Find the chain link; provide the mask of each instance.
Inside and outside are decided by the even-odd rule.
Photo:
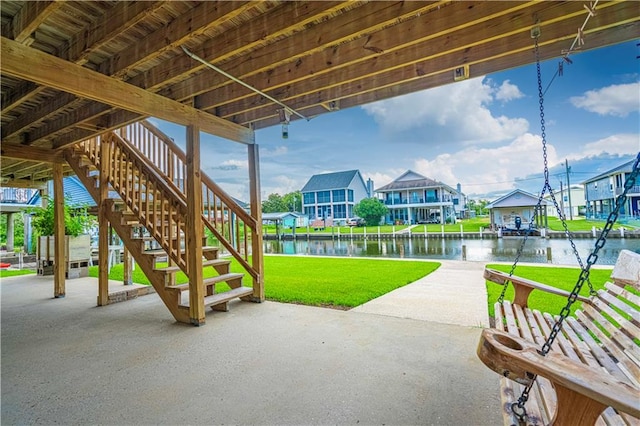
[[[586,267],[582,268],[578,279],[568,299],[566,306],[562,308],[560,315],[554,324],[551,331],[540,352],[541,356],[546,356],[551,349],[552,345],[560,331],[563,323],[570,313],[571,307],[576,300],[581,289],[585,282],[588,281],[591,267],[597,262],[599,250],[606,244],[606,238],[618,218],[619,214],[627,199],[627,194],[635,184],[640,173],[640,152],[639,152],[632,168],[632,171],[625,181],[623,193],[616,199],[616,203],[614,208],[609,215],[602,231],[595,244],[594,249],[588,257],[586,263]],[[511,408],[513,413],[521,422],[526,420],[526,410],[524,406],[528,399],[530,391],[535,381],[537,376],[534,376],[530,383],[525,387],[517,402],[512,404]]]
[[[585,267],[580,257],[566,222],[564,215],[559,206],[549,182],[549,176],[542,86],[538,42],[537,36],[535,42],[535,52],[539,97],[541,132],[543,151],[545,183],[540,195],[527,232],[520,246],[510,272],[510,278],[513,274],[541,205],[542,200],[547,189],[562,223],[566,237],[568,238],[581,270],[578,280],[568,298],[567,303],[562,309],[547,338],[540,351],[541,356],[547,355],[562,327],[564,320],[569,316],[573,303],[577,300],[579,293],[586,281],[589,287],[591,296],[597,294],[589,278],[591,266],[597,262],[599,250],[605,245],[607,236],[617,219],[620,211],[626,201],[628,192],[634,185],[639,173],[640,151],[638,154],[631,173],[626,179],[623,192],[616,200],[615,207],[608,217],[605,225],[595,244],[595,248],[588,257]],[[528,400],[530,392],[538,376],[534,376],[527,386],[523,390],[517,402],[511,404],[511,410],[521,424],[526,424],[528,418],[525,404]],[[503,288],[498,300],[502,304],[509,281],[505,281]]]
[[[533,226],[536,221],[538,214],[542,209],[542,201],[547,189],[563,226],[565,236],[569,241],[574,255],[580,268],[583,269],[584,265],[573,240],[573,236],[569,229],[561,209],[549,182],[549,174],[547,148],[545,119],[544,106],[544,95],[543,91],[539,53],[538,39],[536,36],[534,45],[535,53],[539,103],[541,132],[545,182],[530,220],[528,228],[522,241],[517,251],[516,256],[509,273],[509,277],[513,276],[519,260],[523,253],[528,238],[532,233]],[[507,288],[510,281],[506,279],[498,299],[498,303],[503,303]],[[596,294],[591,282],[587,280],[591,296]]]

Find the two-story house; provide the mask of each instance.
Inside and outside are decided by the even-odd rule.
[[[330,218],[339,223],[345,222],[354,217],[353,206],[363,199],[372,196],[368,189],[372,184],[366,185],[358,169],[346,171],[313,175],[302,189],[302,206],[304,214],[308,216],[309,220]]]
[[[615,198],[623,193],[625,180],[632,170],[633,164],[635,160],[631,160],[612,169],[589,179],[583,182],[587,209],[587,217],[606,217],[613,209],[615,205]],[[628,198],[620,213],[622,215],[628,215],[636,217],[640,217],[640,185],[636,184],[627,194]]]
[[[386,223],[444,223],[448,220],[455,222],[456,214],[454,203],[454,197],[460,197],[460,193],[454,188],[409,170],[395,180],[375,191],[378,196],[388,208],[389,212],[385,218]]]
[[[561,189],[554,189],[554,195],[559,207],[566,219],[576,218],[580,215],[584,215],[586,205],[584,186],[577,184],[571,184],[570,192],[566,186]],[[547,216],[558,217],[558,212],[553,203],[550,194],[547,193],[544,198],[548,202],[547,209]]]

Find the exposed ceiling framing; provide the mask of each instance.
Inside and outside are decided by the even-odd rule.
[[[184,53],[182,47],[308,117],[453,82],[454,69],[467,66],[471,77],[533,63],[531,29],[539,25],[541,59],[559,57],[570,46],[587,13],[584,2],[398,1],[326,1],[304,2],[276,1],[26,1],[1,1],[2,35],[0,68],[2,88],[2,140],[1,175],[5,184],[36,185],[52,176],[49,161],[59,161],[61,148],[144,117],[154,116],[183,124],[197,124],[203,131],[244,143],[253,143],[253,130],[279,123],[279,105],[206,67]],[[640,9],[636,1],[600,1],[584,32],[585,50],[636,39],[640,33]]]

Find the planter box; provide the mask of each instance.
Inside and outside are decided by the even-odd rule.
[[[88,276],[88,267],[90,262],[91,248],[91,244],[90,235],[81,235],[76,237],[65,236],[65,265],[66,277],[70,279]],[[51,236],[43,236],[38,238],[38,243],[36,256],[38,268],[38,275],[53,275],[53,266],[55,261],[54,254],[54,249],[55,237]]]

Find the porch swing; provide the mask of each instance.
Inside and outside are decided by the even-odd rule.
[[[592,252],[583,264],[549,182],[549,172],[547,163],[543,100],[538,43],[539,32],[532,32],[535,44],[545,182],[527,232],[522,241],[509,274],[486,268],[484,278],[504,286],[495,307],[495,329],[486,329],[482,332],[477,352],[484,364],[501,375],[501,396],[505,425],[544,425],[640,424],[640,255],[625,250],[621,252],[605,290],[595,291],[589,279],[590,271],[627,198],[627,194],[636,183],[640,172],[640,151],[636,157],[632,169],[625,182],[623,193],[618,197]],[[513,275],[546,190],[548,190],[581,271],[573,290],[570,292]],[[527,305],[529,295],[533,289],[567,297],[567,303],[555,318],[550,314],[532,310]],[[505,301],[504,296],[510,282],[516,292],[513,302]],[[569,316],[571,307],[578,300],[584,303],[575,318]],[[589,286],[590,298],[578,294],[586,282]]]

